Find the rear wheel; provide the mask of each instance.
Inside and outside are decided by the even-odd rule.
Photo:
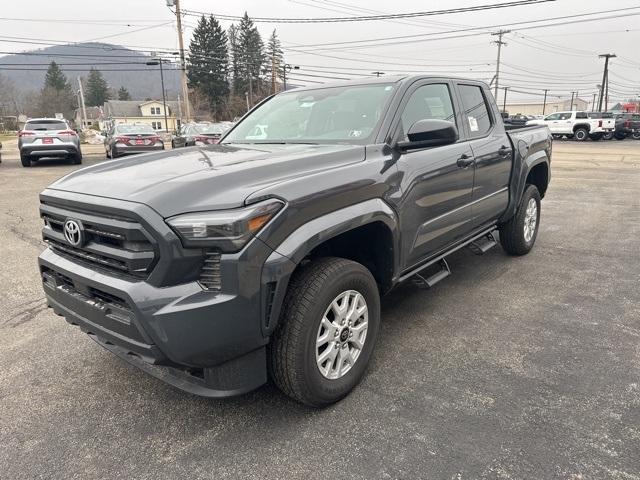
[[[523,255],[528,253],[532,249],[538,234],[541,201],[538,189],[533,185],[528,185],[522,197],[520,204],[516,213],[508,222],[500,227],[499,231],[500,241],[503,248],[506,252],[512,255]]]
[[[31,167],[32,157],[28,155],[21,154],[20,157],[22,166],[25,167]]]
[[[73,154],[70,156],[71,162],[72,164],[77,165],[82,163],[82,153],[80,152],[76,152],[78,153]]]
[[[613,138],[614,134],[613,132],[608,132],[604,134],[603,137],[604,140],[611,140]]]
[[[574,131],[574,137],[576,141],[584,141],[588,138],[589,134],[586,128],[579,128]]]
[[[632,138],[636,140],[640,140],[640,130],[636,131],[635,130],[632,134]]]
[[[615,134],[614,137],[617,140],[622,140],[626,139],[626,134],[620,133],[622,134]]]
[[[119,154],[118,155],[116,148],[112,146],[110,149],[110,157],[111,159],[115,159],[117,158]]]
[[[271,376],[278,387],[287,395],[304,404],[315,407],[322,407],[332,404],[347,395],[360,381],[364,375],[373,350],[380,323],[380,302],[377,284],[368,269],[356,262],[339,258],[322,258],[302,267],[292,277],[283,307],[280,323],[269,345],[269,368]]]

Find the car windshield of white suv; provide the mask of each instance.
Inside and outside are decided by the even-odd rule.
[[[248,143],[256,144],[283,143],[363,143],[373,135],[394,89],[394,85],[386,84],[333,87],[283,93],[259,106],[232,131],[227,135],[223,143],[227,144]]]
[[[28,121],[25,125],[24,129],[30,131],[56,131],[69,129],[66,123],[62,121],[54,120],[41,120],[39,121]]]

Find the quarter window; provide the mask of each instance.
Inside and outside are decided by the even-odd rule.
[[[400,137],[408,141],[407,133],[411,126],[420,120],[431,119],[437,119],[444,120],[456,123],[452,100],[447,84],[430,84],[419,87],[412,93],[405,107],[401,117],[401,132]]]
[[[469,85],[460,85],[460,91],[464,113],[464,117],[469,128],[471,138],[481,137],[487,134],[491,128],[492,122],[487,103],[483,93],[481,87]]]

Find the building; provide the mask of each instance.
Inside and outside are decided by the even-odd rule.
[[[575,98],[573,101],[573,108],[570,107],[571,99],[552,101],[548,100],[545,107],[542,101],[538,102],[507,102],[506,107],[506,111],[511,115],[519,114],[530,115],[539,115],[543,114],[543,108],[545,115],[558,111],[566,111],[577,110],[579,111],[590,110],[591,104],[587,101],[580,98]]]
[[[106,130],[117,124],[128,123],[146,124],[159,131],[164,131],[165,129],[169,131],[177,130],[180,125],[178,101],[167,101],[167,125],[165,125],[165,119],[164,106],[162,101],[153,100],[147,101],[131,101],[109,100],[103,105],[104,126]]]
[[[104,117],[102,107],[86,107],[86,118],[87,116],[86,128],[90,128],[100,130],[104,130]],[[83,116],[83,112],[82,108],[75,109],[74,120],[75,128],[80,129],[84,121]]]

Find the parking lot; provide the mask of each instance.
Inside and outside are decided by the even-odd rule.
[[[15,141],[4,142],[0,172],[0,232],[3,294],[0,299],[0,477],[10,479],[35,478],[316,478],[465,479],[488,478],[539,479],[640,479],[640,142],[628,140],[620,142],[555,142],[550,189],[542,205],[541,227],[536,246],[529,256],[514,258],[495,248],[482,257],[461,250],[451,260],[452,275],[430,291],[403,284],[383,300],[383,325],[372,364],[362,384],[342,402],[324,410],[312,410],[291,401],[271,385],[239,398],[213,401],[180,392],[122,362],[46,308],[35,259],[42,249],[37,194],[50,183],[76,167],[61,161],[41,161],[29,169],[20,167]],[[100,147],[85,147],[85,166],[106,160]]]

